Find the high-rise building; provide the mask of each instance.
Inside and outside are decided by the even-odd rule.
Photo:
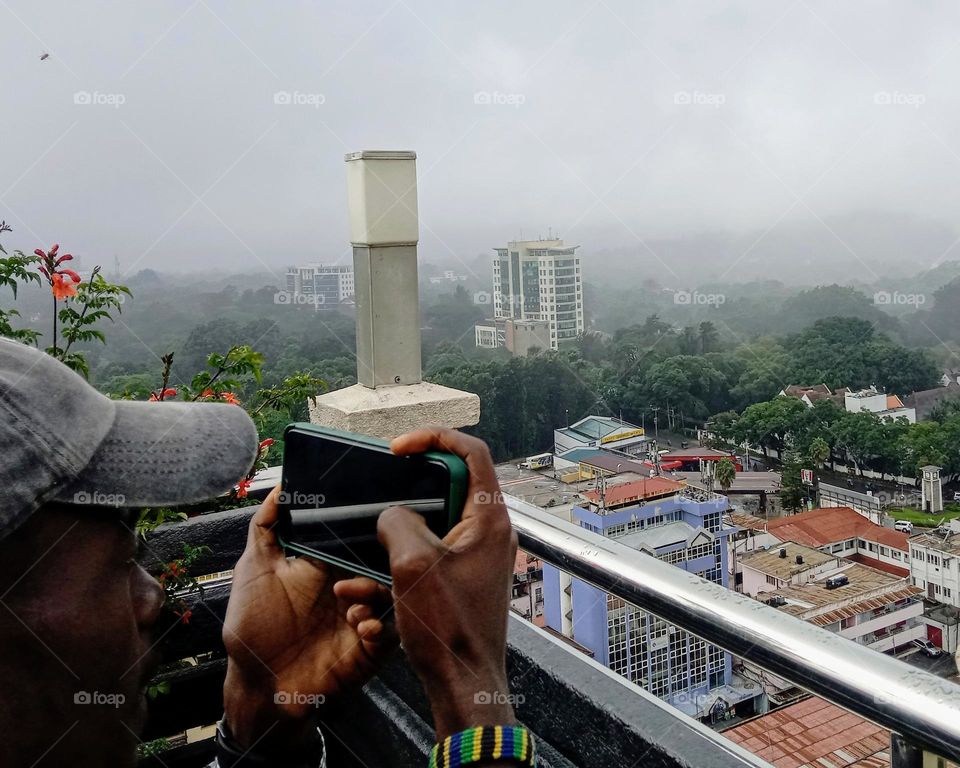
[[[584,318],[580,258],[575,254],[579,246],[566,246],[561,239],[510,241],[505,248],[497,248],[493,264],[493,293],[494,319],[536,320],[548,322],[550,347],[556,350],[563,341],[576,339],[584,330]]]
[[[315,311],[334,307],[346,299],[355,296],[353,265],[325,265],[317,263],[288,267],[286,277],[286,298],[288,303],[313,304]]]

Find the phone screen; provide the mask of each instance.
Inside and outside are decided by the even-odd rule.
[[[440,537],[446,533],[451,480],[447,465],[424,456],[401,457],[390,453],[388,448],[369,445],[346,438],[290,429],[286,434],[282,485],[280,498],[281,520],[279,532],[283,540],[307,545],[312,549],[381,573],[388,573],[388,558],[376,540],[376,525],[379,514],[389,506],[400,505],[407,506],[424,515],[430,528]]]

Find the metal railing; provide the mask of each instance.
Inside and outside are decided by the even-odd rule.
[[[894,767],[919,765],[923,749],[960,763],[960,686],[798,619],[607,538],[581,528],[523,501],[504,495],[521,548],[568,573],[669,622],[843,708],[892,731],[892,763]]]

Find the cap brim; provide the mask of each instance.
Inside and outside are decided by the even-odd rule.
[[[242,408],[232,404],[116,401],[115,418],[112,427],[76,479],[57,494],[56,501],[130,507],[167,506],[195,503],[212,498],[228,490],[248,473],[256,458],[258,438],[254,423]]]

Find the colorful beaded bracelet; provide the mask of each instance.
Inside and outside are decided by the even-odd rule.
[[[510,764],[522,766],[535,766],[535,746],[532,734],[526,728],[515,726],[479,726],[453,734],[434,746],[430,757],[429,768],[456,768],[493,760],[499,760]]]

